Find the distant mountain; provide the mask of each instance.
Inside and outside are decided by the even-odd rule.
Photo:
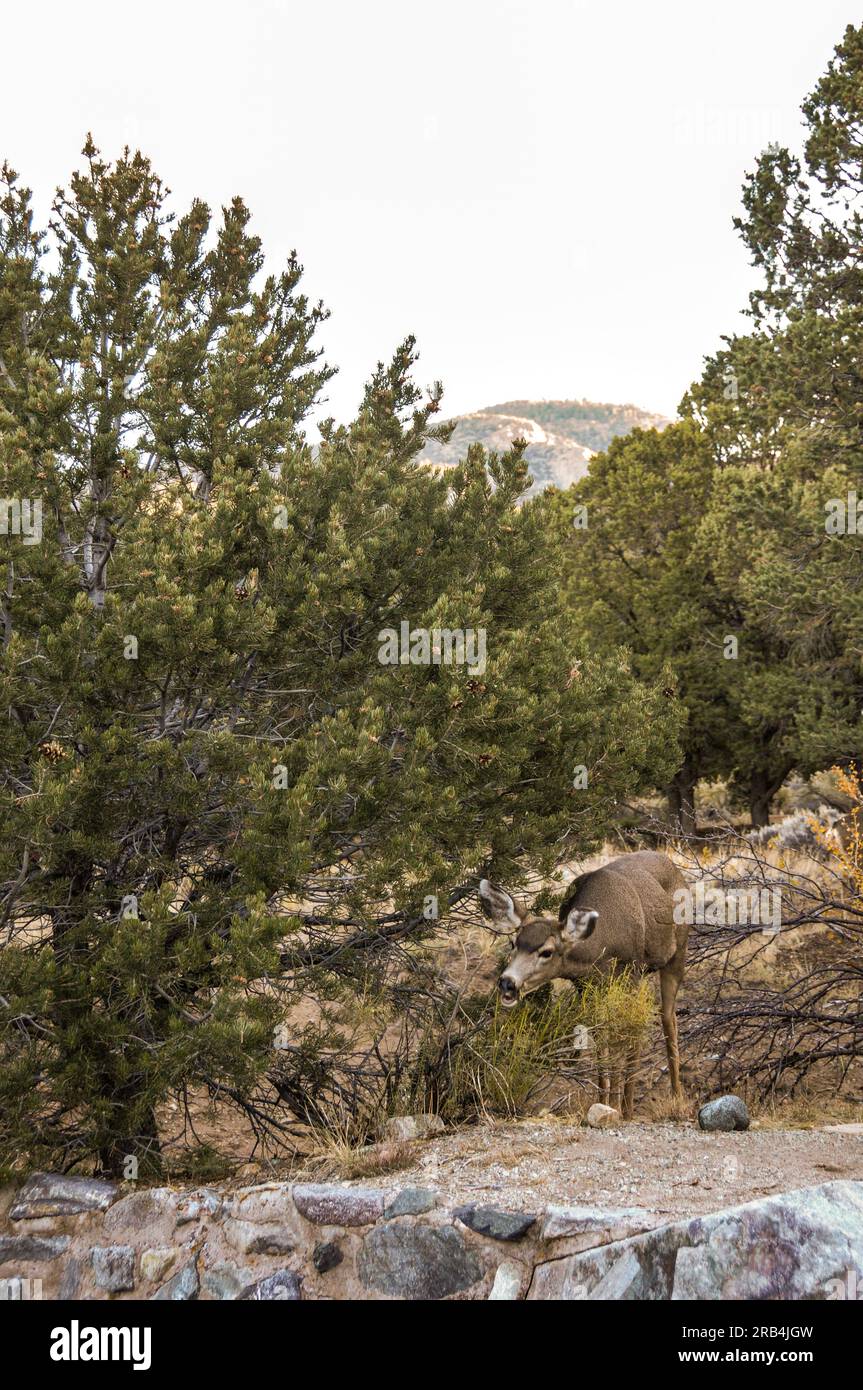
[[[429,443],[421,456],[423,462],[451,467],[462,459],[471,443],[480,442],[489,450],[504,452],[515,438],[522,437],[528,440],[526,456],[534,482],[531,493],[552,485],[565,488],[585,474],[591,455],[606,448],[612,439],[635,428],[662,428],[669,422],[665,417],[642,410],[632,405],[603,404],[586,401],[539,401],[515,400],[460,416],[449,444]]]

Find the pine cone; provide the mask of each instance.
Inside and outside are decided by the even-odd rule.
[[[54,740],[50,740],[39,745],[39,751],[42,757],[47,761],[53,765],[65,759],[66,755],[66,751],[62,744]]]

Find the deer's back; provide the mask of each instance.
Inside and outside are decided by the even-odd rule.
[[[668,963],[686,939],[686,927],[674,923],[674,892],[686,884],[682,874],[667,856],[655,851],[641,851],[623,856],[582,876],[576,881],[561,910],[562,917],[574,906],[598,912],[599,918],[593,935],[573,947],[568,954],[576,973],[593,965],[603,966],[614,961],[643,965],[650,969],[658,969]]]

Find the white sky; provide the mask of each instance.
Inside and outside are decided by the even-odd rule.
[[[800,102],[818,78],[848,22],[859,22],[847,0],[722,0],[591,0],[413,0],[145,0],[45,0],[4,8],[0,149],[38,194],[41,207],[76,163],[87,128],[109,157],[127,141],[144,149],[174,192],[178,208],[198,193],[215,207],[241,193],[272,264],[295,246],[306,268],[305,289],[333,311],[320,339],[341,373],[329,387],[330,410],[341,419],[352,413],[370,368],[410,331],[418,338],[420,382],[443,378],[447,415],[512,398],[576,397],[628,403],[670,414],[722,332],[738,328],[752,274],[732,224],[744,172],[768,142],[797,143]]]

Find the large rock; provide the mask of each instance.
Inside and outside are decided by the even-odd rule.
[[[551,1205],[546,1210],[541,1238],[546,1241],[565,1241],[567,1253],[575,1253],[622,1240],[662,1224],[660,1216],[647,1210],[638,1208],[612,1208],[608,1209],[572,1206],[568,1207]]]
[[[496,1208],[470,1205],[457,1208],[453,1213],[461,1222],[478,1234],[502,1241],[516,1241],[522,1239],[537,1221],[536,1214],[530,1213],[508,1212]]]
[[[415,1300],[437,1300],[469,1288],[482,1277],[483,1270],[473,1251],[467,1248],[460,1234],[452,1227],[438,1228],[392,1223],[375,1228],[366,1236],[357,1260],[359,1278],[365,1287],[390,1296]]]
[[[51,1261],[62,1255],[69,1245],[69,1237],[32,1235],[0,1236],[0,1264]]]
[[[191,1301],[197,1298],[200,1286],[197,1264],[197,1259],[193,1258],[175,1275],[155,1293],[151,1297],[151,1301]]]
[[[213,1189],[201,1189],[187,1195],[179,1200],[176,1207],[176,1224],[181,1225],[196,1221],[208,1216],[216,1217],[222,1208],[222,1196]]]
[[[400,1190],[395,1197],[388,1201],[385,1207],[384,1215],[387,1219],[409,1215],[421,1215],[433,1209],[437,1201],[437,1193],[432,1189],[408,1187]]]
[[[159,1284],[169,1275],[185,1252],[182,1247],[176,1246],[171,1247],[151,1248],[144,1250],[141,1255],[140,1264],[141,1278],[151,1283]]]
[[[135,1192],[115,1202],[106,1213],[103,1224],[104,1234],[136,1239],[135,1243],[149,1245],[161,1244],[169,1245],[175,1228],[179,1198],[177,1193],[168,1188],[152,1188]]]
[[[64,1262],[61,1276],[57,1291],[57,1300],[62,1301],[69,1301],[77,1299],[79,1295],[82,1273],[81,1261],[76,1256],[70,1256]]]
[[[488,1296],[489,1301],[514,1301],[520,1299],[522,1286],[525,1272],[522,1266],[512,1261],[504,1261],[497,1267],[492,1287]]]
[[[258,1223],[228,1219],[223,1228],[225,1240],[236,1250],[245,1254],[264,1254],[279,1255],[291,1253],[296,1247],[296,1238],[294,1232],[283,1224],[270,1222],[266,1223]]]
[[[291,1195],[291,1183],[274,1183],[268,1185],[239,1189],[231,1199],[226,1199],[226,1206],[232,1216],[239,1220],[254,1222],[279,1222],[284,1223],[296,1217]]]
[[[230,1301],[238,1299],[244,1288],[249,1285],[252,1275],[249,1270],[239,1268],[230,1262],[220,1262],[204,1273],[201,1281],[202,1291],[211,1299],[221,1301]]]
[[[104,1210],[116,1200],[119,1190],[116,1184],[98,1179],[49,1173],[34,1173],[22,1186],[9,1213],[12,1221],[48,1216],[65,1216]]]
[[[339,1244],[334,1241],[318,1242],[314,1248],[312,1256],[312,1262],[318,1273],[323,1274],[329,1272],[343,1262],[344,1256]]]
[[[301,1282],[296,1274],[289,1270],[281,1270],[246,1287],[239,1295],[240,1301],[301,1301]]]
[[[90,1251],[90,1261],[96,1285],[107,1292],[114,1293],[134,1290],[135,1284],[135,1249],[130,1246],[107,1246],[105,1247],[93,1247]]]
[[[701,1129],[707,1131],[719,1131],[723,1132],[740,1131],[748,1129],[750,1122],[748,1110],[743,1100],[735,1095],[729,1094],[710,1101],[701,1107],[698,1113],[698,1122]]]
[[[298,1184],[293,1187],[292,1192],[294,1203],[301,1215],[314,1224],[352,1227],[372,1224],[383,1215],[384,1193],[373,1189],[352,1189],[335,1185]]]
[[[592,1128],[603,1128],[616,1126],[621,1120],[620,1112],[616,1108],[600,1103],[594,1103],[588,1110],[586,1116],[586,1123]]]
[[[445,1130],[444,1122],[438,1115],[421,1113],[410,1115],[392,1117],[383,1124],[382,1131],[383,1137],[389,1140],[406,1141],[429,1138]]]
[[[666,1225],[619,1242],[537,1265],[528,1299],[766,1300],[826,1299],[839,1280],[863,1282],[863,1182],[836,1182],[770,1197],[700,1217]]]

